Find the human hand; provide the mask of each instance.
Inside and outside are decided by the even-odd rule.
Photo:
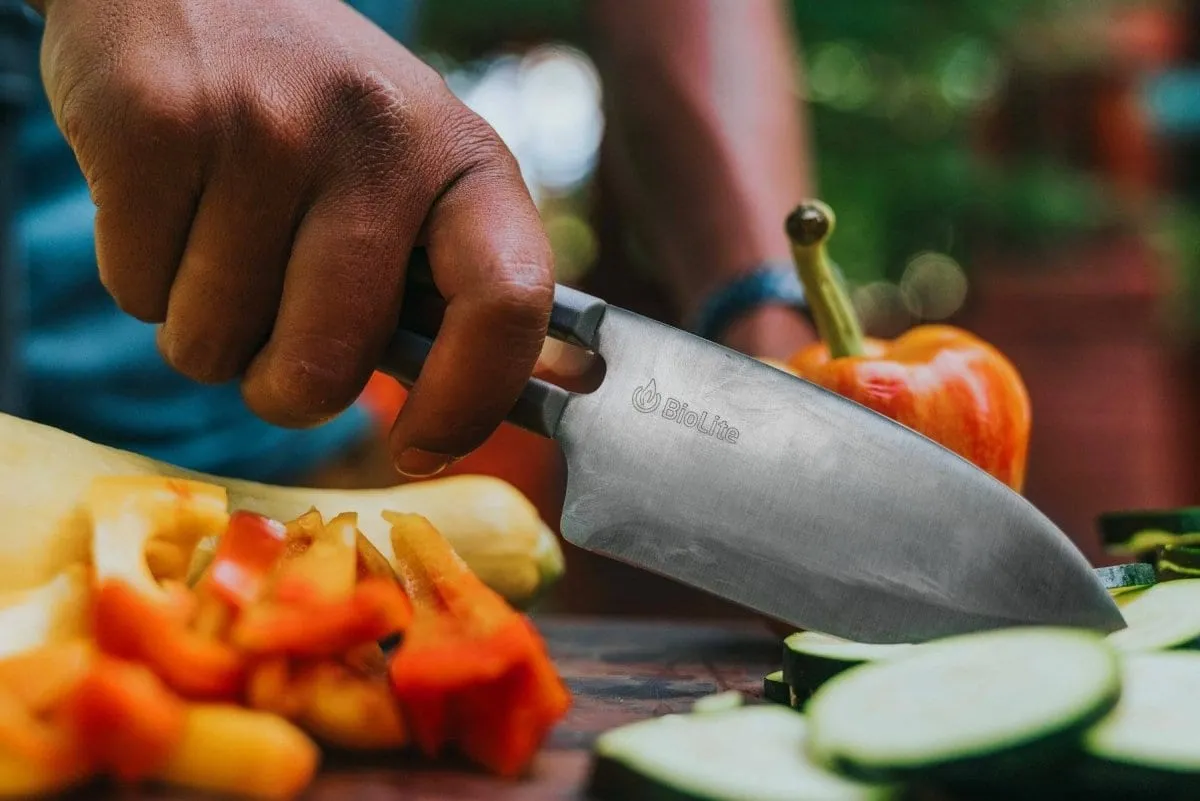
[[[552,297],[552,256],[538,216],[514,159],[490,127],[455,99],[437,73],[340,0],[97,0],[87,3],[46,0],[42,68],[50,103],[88,181],[97,208],[96,245],[101,280],[123,310],[146,322],[160,323],[159,346],[169,364],[199,382],[240,381],[247,405],[265,419],[283,426],[313,426],[341,412],[360,394],[397,324],[408,255],[414,245],[425,245],[447,309],[432,352],[392,431],[392,448],[402,473],[427,476],[477,446],[500,423],[532,372],[545,334]]]
[[[781,306],[765,305],[748,312],[729,324],[721,338],[722,344],[751,356],[786,361],[799,349],[818,340],[815,328],[806,319],[793,309]]]

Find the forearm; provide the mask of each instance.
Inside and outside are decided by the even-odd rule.
[[[765,260],[790,258],[782,222],[792,207],[812,190],[802,103],[795,90],[796,61],[786,9],[776,0],[590,0],[596,56],[605,78],[608,125],[607,157],[611,159],[620,200],[661,265],[683,315],[691,315],[712,290]]]

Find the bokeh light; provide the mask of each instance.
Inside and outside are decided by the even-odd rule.
[[[962,306],[967,295],[968,279],[961,265],[949,255],[935,252],[921,252],[908,261],[899,283],[900,294],[907,309],[914,318],[925,320],[943,320],[955,314]]]

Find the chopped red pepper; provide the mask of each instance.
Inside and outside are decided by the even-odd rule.
[[[283,524],[261,515],[239,510],[231,515],[227,529],[221,538],[205,578],[200,586],[233,607],[239,609],[256,602],[263,593],[267,580],[288,549],[287,529]]]
[[[249,608],[240,616],[231,633],[232,642],[242,650],[257,655],[273,654],[306,657],[339,657],[361,645],[373,643],[404,630],[411,619],[411,605],[398,584],[392,580],[371,578],[358,583],[349,598],[334,601],[322,598],[306,583],[293,580],[281,580],[272,599]]]
[[[152,671],[143,665],[101,655],[94,660],[88,673],[76,689],[66,706],[67,717],[79,732],[80,740],[95,766],[104,769],[121,781],[134,782],[150,777],[164,764],[182,740],[186,718],[186,706],[182,699],[172,693]]]
[[[95,595],[94,630],[98,646],[108,654],[146,664],[170,687],[187,698],[211,700],[233,699],[239,696],[243,684],[245,667],[241,655],[227,644],[190,630],[178,610],[144,595],[122,580],[109,580],[100,585]]]
[[[513,777],[525,770],[551,728],[566,714],[571,696],[554,669],[541,638],[528,619],[487,586],[470,569],[427,519],[414,515],[388,514],[399,572],[413,606],[413,620],[389,668],[393,689],[408,714],[416,742],[427,755],[435,756],[451,741],[469,758],[497,774]]]
[[[0,795],[54,792],[77,782],[92,772],[92,763],[69,719],[60,713],[65,701],[70,698],[89,670],[95,653],[86,640],[76,640],[35,649],[0,661]]]

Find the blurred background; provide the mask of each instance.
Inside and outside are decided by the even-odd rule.
[[[1032,397],[1033,431],[1026,494],[1099,563],[1105,562],[1093,527],[1097,513],[1115,508],[1189,505],[1200,499],[1200,89],[1200,1],[1180,0],[866,0],[837,4],[795,1],[793,12],[802,59],[803,95],[794,100],[808,104],[820,193],[840,218],[832,253],[852,284],[854,300],[870,333],[889,337],[918,322],[944,320],[977,332],[1004,351],[1023,373]],[[604,201],[604,165],[598,154],[604,125],[597,74],[585,53],[578,3],[561,0],[442,0],[424,5],[421,54],[445,73],[457,94],[494,125],[517,155],[544,215],[557,255],[560,281],[585,287],[615,303],[669,319],[669,311]],[[518,432],[505,430],[457,471],[484,469],[503,474],[525,489],[555,521],[560,488],[548,447]],[[597,584],[628,579],[617,566],[588,564]],[[578,603],[579,572],[569,583]]]

